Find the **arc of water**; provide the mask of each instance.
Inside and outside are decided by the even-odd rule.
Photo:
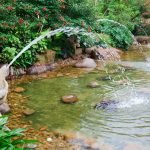
[[[12,61],[8,64],[7,69],[9,69],[9,68],[21,55],[33,45],[37,43],[39,41],[46,37],[48,37],[48,38],[54,35],[63,31],[63,32],[68,34],[68,35],[72,35],[68,33],[70,33],[71,32],[75,34],[80,33],[78,32],[82,32],[86,31],[84,29],[80,29],[79,27],[74,28],[72,27],[64,27],[57,29],[53,31],[46,32],[45,34],[41,35],[35,39],[26,46],[16,55]]]
[[[83,28],[75,27],[68,27],[70,26],[66,27],[68,26],[60,28],[59,28],[53,31],[49,31],[41,35],[35,39],[26,46],[16,55],[12,61],[8,64],[7,69],[9,69],[9,68],[21,55],[33,45],[35,44],[44,38],[47,37],[49,38],[50,37],[57,34],[58,33],[62,32],[68,34],[66,35],[70,36],[74,34],[79,34],[79,33],[83,35],[90,36],[92,38],[94,38],[94,35],[91,31],[90,33],[86,32]]]
[[[58,30],[48,32],[43,35],[42,35],[35,39],[26,46],[18,53],[16,57],[14,57],[14,58],[9,64],[7,67],[8,69],[16,60],[17,59],[27,50],[33,45],[35,44],[42,39],[49,35],[51,35],[51,36],[55,34],[56,33],[63,31],[59,29],[60,30],[56,29]]]

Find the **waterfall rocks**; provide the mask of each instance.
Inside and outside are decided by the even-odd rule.
[[[79,68],[96,68],[97,65],[93,59],[89,58],[86,58],[81,61],[75,64],[76,67]]]
[[[91,81],[93,82],[90,82],[87,86],[91,88],[96,88],[100,87],[99,83],[95,81]]]
[[[95,105],[95,109],[100,109],[111,110],[115,110],[117,107],[118,101],[112,100],[104,100]]]
[[[73,94],[74,95],[68,95],[62,96],[61,101],[64,103],[69,104],[77,102],[78,100],[77,96]]]
[[[8,104],[6,103],[2,103],[0,106],[0,112],[1,114],[5,114],[10,112],[10,108]]]

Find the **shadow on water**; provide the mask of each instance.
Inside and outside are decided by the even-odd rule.
[[[112,145],[115,149],[120,150],[124,149],[128,145],[130,145],[130,142],[142,146],[142,150],[150,149],[150,81],[149,79],[150,75],[149,62],[145,59],[144,54],[142,58],[140,55],[136,55],[133,51],[123,57],[123,61],[119,62],[125,66],[133,69],[127,69],[124,73],[120,75],[120,72],[110,73],[112,80],[105,81],[101,79],[107,74],[105,72],[96,70],[78,77],[79,78],[65,77],[60,77],[49,79],[45,79],[33,81],[31,83],[23,85],[26,89],[25,95],[29,96],[29,100],[27,106],[36,110],[35,114],[25,119],[32,120],[35,127],[38,127],[42,125],[46,125],[52,130],[70,131],[79,132],[89,137],[95,138],[97,142],[104,141],[104,142]],[[100,101],[105,100],[114,100],[118,102],[116,105],[116,110],[110,111],[103,109],[98,110],[94,109],[95,104],[99,103]],[[79,97],[79,102],[74,104],[69,105],[61,103],[60,98],[64,95],[68,94],[75,94]],[[86,85],[92,81],[96,81],[101,86],[97,88],[90,88]],[[121,82],[115,82],[118,80],[123,79],[127,76],[130,84],[121,84]],[[144,52],[148,58],[150,52]],[[132,58],[128,57],[132,55]]]

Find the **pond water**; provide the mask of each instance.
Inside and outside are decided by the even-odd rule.
[[[87,136],[87,137],[91,137],[97,140],[97,142],[102,141],[111,145],[116,150],[121,150],[129,143],[134,143],[138,144],[142,146],[142,150],[146,150],[150,149],[150,63],[148,57],[150,58],[150,51],[144,51],[140,53],[134,51],[130,51],[123,54],[121,64],[131,67],[125,71],[120,67],[111,67],[110,71],[108,68],[109,75],[113,79],[105,81],[101,79],[105,76],[109,76],[103,71],[95,70],[81,75],[77,78],[67,76],[48,79],[35,80],[27,84],[21,85],[27,90],[23,93],[29,97],[27,106],[37,111],[35,114],[26,118],[28,120],[32,120],[35,127],[48,126],[50,130],[68,131],[72,131],[81,133]],[[116,108],[112,110],[103,110],[101,109],[97,110],[93,107],[102,100],[114,100],[118,102]],[[79,97],[79,102],[72,104],[63,104],[60,100],[61,96],[69,94],[75,94]],[[101,86],[97,88],[90,88],[86,86],[92,81],[97,81]]]

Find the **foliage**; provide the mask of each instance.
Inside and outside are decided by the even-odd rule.
[[[0,63],[8,62],[12,59],[14,55],[18,54],[22,49],[22,48],[33,40],[40,35],[43,31],[48,30],[53,30],[60,27],[67,26],[79,26],[86,29],[88,33],[90,31],[96,32],[95,23],[97,18],[106,18],[115,20],[125,25],[132,31],[139,20],[140,13],[143,9],[142,8],[142,3],[138,0],[126,0],[128,1],[120,0],[115,1],[111,0],[101,0],[95,1],[95,5],[93,5],[93,0],[35,0],[28,0],[24,1],[20,0],[0,0],[0,59]],[[100,43],[103,44],[107,43],[117,47],[126,48],[131,44],[131,40],[127,32],[120,28],[114,25],[115,24],[111,25],[107,23],[103,23],[103,25],[101,24],[98,30],[102,33],[108,34],[110,37],[108,41]],[[27,67],[33,64],[36,60],[36,54],[44,52],[47,48],[52,48],[52,42],[54,41],[49,41],[49,39],[43,39],[42,41],[35,45],[28,51],[26,52],[15,62],[15,66],[23,67]],[[92,42],[92,39],[91,39],[85,35],[81,35],[80,38],[83,43],[91,43],[88,45],[92,45],[96,42]],[[58,52],[60,52],[60,50],[53,48]],[[97,40],[97,35],[95,35],[95,36]],[[107,32],[103,32],[107,30]]]
[[[6,1],[4,0],[0,0],[1,4],[0,5],[0,56],[0,62],[9,62],[12,58],[14,53],[14,49],[16,48],[15,55],[20,52],[22,48],[41,34],[41,32],[51,28],[52,30],[65,25],[70,24],[78,24],[83,25],[82,19],[85,22],[90,20],[94,16],[94,12],[89,2],[88,4],[86,0],[81,1],[77,0],[28,0],[24,1],[20,0],[10,0]],[[47,49],[48,45],[50,44],[49,40],[44,39],[36,45],[31,48],[30,52],[26,52],[15,62],[15,66],[27,67],[33,64],[36,60],[36,53],[40,53]],[[13,52],[9,52],[12,50]]]
[[[1,150],[23,150],[26,148],[23,148],[24,144],[38,142],[34,140],[24,140],[21,138],[23,135],[23,133],[24,129],[20,128],[15,129],[11,130],[7,129],[5,126],[8,120],[8,117],[4,116],[0,116],[0,146]]]
[[[138,22],[139,24],[142,8],[144,4],[144,0],[99,0],[97,4],[97,12],[100,17],[100,18],[104,18],[114,20],[123,24],[128,27],[132,32]]]
[[[110,36],[112,40],[110,40],[110,44],[115,47],[126,49],[132,44],[133,40],[133,36],[131,32],[129,31],[127,27],[119,23],[112,20],[105,19],[103,20],[104,19],[97,21],[94,25],[94,30],[99,33],[104,33],[108,35],[110,35]]]

